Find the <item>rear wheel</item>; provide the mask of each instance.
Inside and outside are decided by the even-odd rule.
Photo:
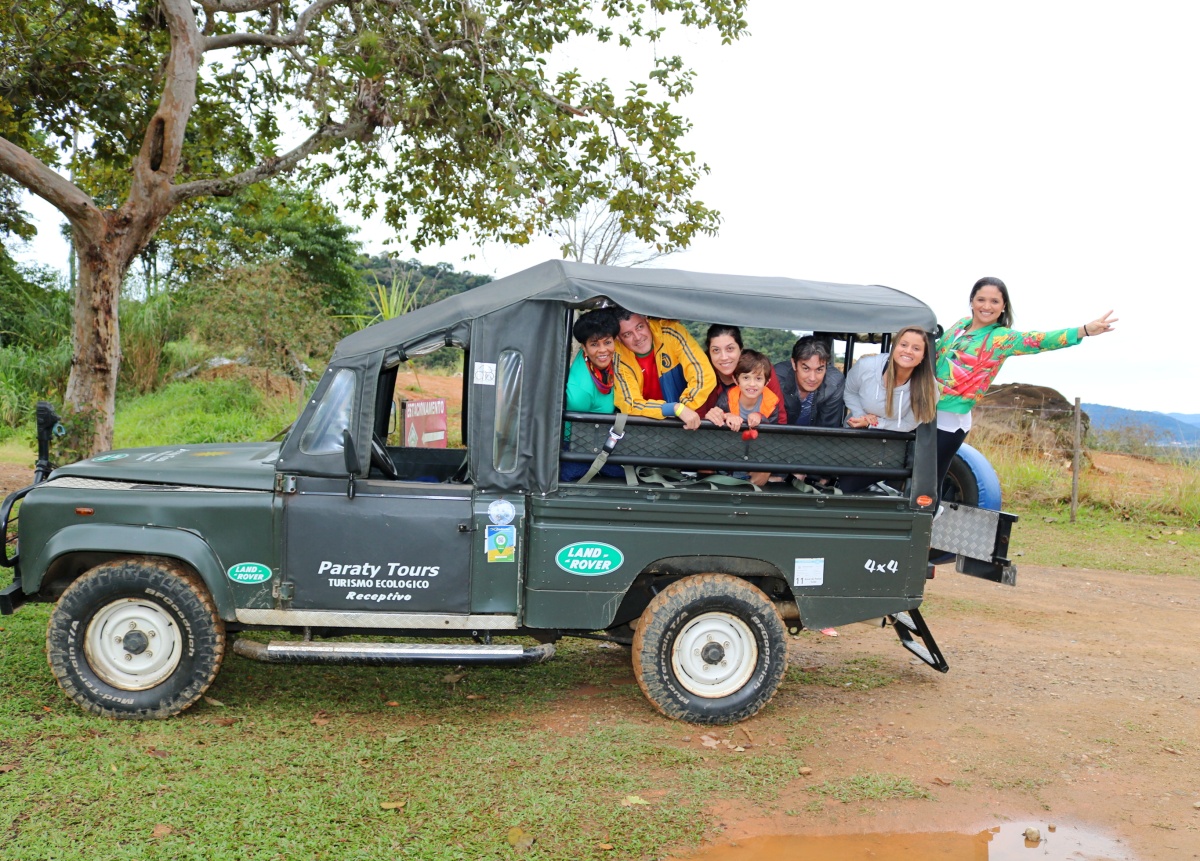
[[[64,592],[51,617],[47,632],[47,652],[50,666],[60,686],[80,707],[95,714],[122,719],[153,719],[174,716],[196,702],[210,686],[222,662],[226,643],[224,626],[202,581],[167,558],[118,559],[89,570]]]
[[[785,627],[774,605],[761,590],[741,579],[726,574],[703,574],[679,580],[655,596],[643,614],[633,641],[634,675],[647,698],[666,716],[695,723],[725,724],[743,720],[757,713],[775,695],[787,666]]]

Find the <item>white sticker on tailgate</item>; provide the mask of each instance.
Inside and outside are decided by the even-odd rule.
[[[824,558],[795,558],[794,581],[793,585],[797,587],[806,586],[823,586]]]

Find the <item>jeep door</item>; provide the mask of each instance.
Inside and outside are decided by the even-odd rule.
[[[473,487],[456,483],[382,478],[374,475],[367,477],[301,474],[280,476],[283,502],[284,585],[280,600],[286,609],[432,614],[465,613],[469,610]],[[313,458],[344,457],[346,431],[354,431],[360,376],[343,368],[320,387],[298,442],[299,453]],[[370,439],[369,425],[359,436]]]
[[[284,496],[285,567],[294,590],[291,606],[297,609],[316,609],[432,613],[465,613],[469,610],[472,497],[470,486],[382,480],[357,481],[353,499],[347,493],[348,480],[299,476],[294,493]]]

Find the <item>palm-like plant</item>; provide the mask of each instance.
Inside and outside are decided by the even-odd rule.
[[[424,277],[416,278],[414,270],[408,269],[398,270],[393,268],[391,272],[391,283],[386,285],[373,273],[370,274],[375,286],[368,291],[368,301],[373,313],[350,315],[339,315],[354,322],[358,330],[382,321],[390,320],[403,315],[417,307],[419,293],[424,284]]]
[[[374,285],[368,292],[369,307],[374,313],[350,315],[338,315],[354,322],[358,331],[374,324],[399,317],[418,307],[419,293],[425,282],[424,276],[417,277],[416,270],[406,268],[398,269],[392,266],[390,284],[384,284],[372,271],[371,275]],[[413,371],[416,377],[415,365]]]

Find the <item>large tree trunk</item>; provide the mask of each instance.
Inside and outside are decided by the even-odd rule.
[[[120,288],[129,263],[119,248],[89,243],[79,247],[79,275],[76,286],[72,340],[72,363],[64,399],[71,416],[74,447],[82,453],[94,453],[112,448],[116,389],[121,360],[118,315]]]
[[[170,185],[140,162],[136,162],[134,186],[125,204],[115,211],[98,212],[99,217],[72,223],[79,268],[74,305],[72,339],[73,357],[64,400],[71,419],[69,447],[82,457],[112,448],[116,392],[121,359],[118,316],[120,292],[123,280],[138,253],[142,250],[171,210]]]

